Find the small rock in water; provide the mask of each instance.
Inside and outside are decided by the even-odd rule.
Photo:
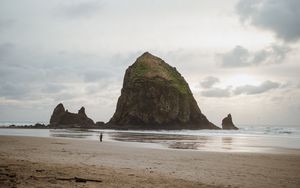
[[[229,115],[223,119],[222,122],[222,129],[231,130],[238,130],[238,129],[233,123],[231,114],[227,114]]]

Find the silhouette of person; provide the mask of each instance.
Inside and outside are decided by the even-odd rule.
[[[101,131],[99,138],[100,138],[100,142],[102,142],[103,134]]]

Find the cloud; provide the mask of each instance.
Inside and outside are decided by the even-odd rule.
[[[239,15],[240,19],[243,23],[248,22],[253,25],[265,29],[270,30],[274,32],[278,38],[282,39],[285,41],[292,42],[300,38],[300,13],[299,9],[300,5],[300,0],[240,0],[236,7],[236,11]]]
[[[241,46],[236,46],[235,48],[228,52],[223,54],[218,54],[218,58],[219,57],[221,61],[221,65],[224,67],[236,67],[249,66],[249,64],[248,60],[250,55],[249,56],[249,51]]]
[[[91,16],[97,13],[102,7],[103,6],[102,1],[98,0],[88,0],[84,1],[78,1],[80,2],[69,1],[68,3],[62,4],[60,5],[59,9],[59,13],[63,15],[68,18],[72,19],[77,18],[86,18]]]
[[[205,77],[203,80],[203,81],[200,82],[200,85],[204,88],[210,88],[216,84],[217,83],[221,81],[217,78],[212,76],[207,76],[209,77]]]
[[[56,83],[49,83],[47,84],[42,88],[42,92],[49,93],[58,93],[64,90],[64,89],[68,89],[67,88],[65,85]]]
[[[300,82],[299,80],[297,84],[296,82],[296,88],[300,89]]]
[[[214,85],[210,85],[210,87],[206,87],[202,92],[201,90],[201,95],[205,97],[212,97],[217,98],[228,97],[232,97],[244,94],[247,95],[252,95],[261,94],[269,91],[275,89],[284,89],[288,88],[293,87],[293,85],[289,83],[283,84],[267,80],[258,85],[248,85],[250,84],[239,86],[234,87],[232,86],[227,86],[226,88],[214,87],[212,86]],[[221,81],[217,78],[213,77],[217,82]]]
[[[245,48],[241,46],[237,46],[228,52],[226,53],[221,54],[217,54],[217,58],[221,66],[229,68],[230,67],[243,67],[266,64],[275,64],[282,63],[285,58],[287,53],[291,51],[291,50],[288,46],[284,45],[272,45],[258,51],[252,52]]]
[[[0,44],[0,64],[4,63],[3,61],[8,55],[9,57],[9,52],[10,54],[13,49],[14,47],[15,46],[11,43],[2,43],[4,44]]]
[[[58,93],[58,94],[54,96],[54,100],[58,102],[65,101],[70,101],[74,100],[74,102],[77,96],[78,98],[78,91],[77,93],[70,91],[63,91],[65,92]]]
[[[67,51],[63,53],[60,51],[53,51],[46,53],[42,53],[38,50],[26,49],[13,43],[0,43],[0,99],[4,104],[12,100],[17,101],[19,105],[27,101],[38,101],[44,104],[46,103],[50,105],[57,102],[66,101],[75,103],[81,100],[82,104],[91,103],[91,106],[97,103],[102,103],[104,94],[108,93],[109,96],[112,92],[112,88],[119,94],[122,84],[123,76],[126,69],[127,65],[133,62],[132,54],[108,54],[87,53],[75,51]],[[114,100],[111,100],[111,104],[117,101],[117,95]]]
[[[0,32],[5,30],[13,26],[15,22],[15,20],[11,19],[0,19]]]
[[[237,95],[244,94],[249,95],[260,94],[269,91],[273,89],[279,88],[281,85],[280,83],[274,82],[268,80],[266,81],[257,86],[251,85],[247,85],[236,87],[233,91],[234,94]]]
[[[33,86],[26,86],[22,84],[20,84],[14,83],[16,84],[10,83],[5,83],[0,85],[0,97],[5,97],[7,99],[27,99],[29,97],[29,93],[33,90],[32,87]]]
[[[207,90],[202,91],[201,94],[202,96],[209,97],[214,97],[219,98],[226,97],[230,97],[231,95],[230,87],[228,87],[224,89],[220,88],[211,88]]]
[[[110,78],[114,75],[113,74],[107,71],[101,70],[90,70],[92,71],[88,71],[84,73],[84,81],[87,82],[98,82],[102,80],[107,80],[105,79]]]

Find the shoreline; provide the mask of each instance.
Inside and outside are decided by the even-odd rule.
[[[252,135],[245,132],[244,135],[240,133],[235,134],[234,132],[210,132],[210,130],[195,132],[179,132],[141,131],[102,130],[94,129],[87,130],[77,129],[0,129],[0,136],[21,136],[43,138],[59,138],[81,140],[81,141],[86,140],[99,141],[99,137],[100,131],[104,136],[104,142],[117,142],[121,144],[131,145],[135,145],[146,148],[153,148],[171,150],[199,151],[208,152],[243,153],[279,154],[292,153],[297,154],[300,152],[299,137],[287,137],[287,135]]]
[[[229,153],[202,151],[172,150],[140,147],[134,144],[123,142],[105,142],[101,143],[91,140],[29,137],[4,136],[0,136],[0,151],[1,165],[10,164],[8,168],[14,172],[17,178],[25,176],[37,176],[40,174],[35,172],[27,174],[21,170],[27,168],[33,164],[37,165],[36,170],[43,169],[47,171],[48,167],[53,174],[57,174],[68,175],[68,168],[72,176],[80,177],[99,178],[102,180],[101,184],[94,182],[88,182],[89,185],[115,186],[120,185],[127,187],[138,186],[135,182],[139,183],[143,182],[143,185],[152,187],[152,184],[159,187],[180,185],[184,187],[205,187],[214,186],[223,187],[227,186],[248,187],[297,187],[300,183],[300,153],[271,154],[259,153]],[[32,185],[31,183],[38,181],[45,186],[53,185],[57,186],[64,185],[75,185],[76,181],[63,182],[56,180],[51,176],[50,178],[40,179],[28,179],[28,185]],[[54,169],[50,169],[52,165]]]

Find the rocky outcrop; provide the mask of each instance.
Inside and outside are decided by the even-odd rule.
[[[51,116],[50,121],[50,125],[55,125],[59,123],[61,121],[62,117],[66,112],[64,107],[62,103],[61,103],[57,105],[54,110]]]
[[[96,126],[100,128],[107,128],[105,126],[105,122],[101,121],[97,121],[99,122],[96,122]]]
[[[85,112],[85,108],[83,106],[78,112],[78,113],[69,113],[67,109],[66,111],[62,103],[58,104],[54,110],[52,115],[50,119],[50,123],[49,127],[54,128],[67,128],[72,127],[87,128],[92,127],[95,125],[93,120],[89,118],[88,118]]]
[[[124,77],[123,86],[120,97],[119,97],[116,110],[113,116],[108,123],[106,127],[118,129],[220,129],[210,122],[201,112],[186,81],[177,70],[169,65],[161,59],[147,52],[146,52],[136,60],[136,62],[127,69]]]
[[[223,119],[222,122],[222,129],[231,130],[238,130],[238,129],[233,123],[231,114],[227,114],[229,115]]]

